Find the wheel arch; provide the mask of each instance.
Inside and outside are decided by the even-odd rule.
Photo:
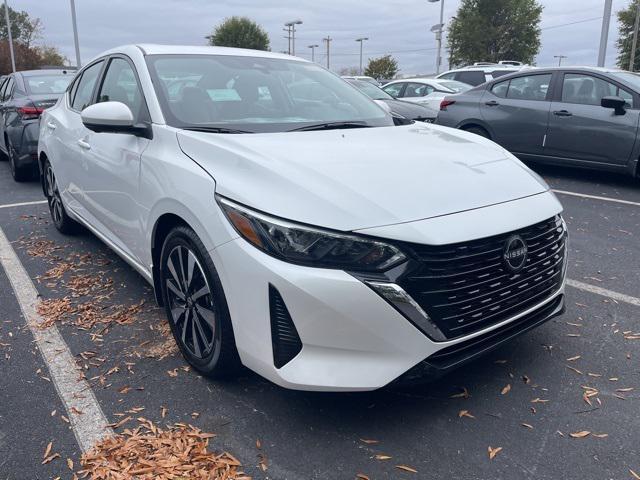
[[[38,167],[40,179],[41,188],[42,188],[44,196],[47,197],[47,195],[44,177],[44,166],[46,161],[48,161],[48,158],[45,152],[41,151],[40,150],[38,157]]]
[[[465,131],[471,128],[480,128],[486,131],[489,135],[491,140],[495,138],[494,133],[490,127],[483,121],[478,119],[469,119],[460,123],[457,128]]]

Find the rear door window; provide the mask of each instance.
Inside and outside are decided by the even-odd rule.
[[[491,90],[493,94],[500,98],[506,98],[507,96],[507,92],[509,88],[509,81],[505,81],[494,84],[491,89]]]
[[[431,94],[435,89],[429,85],[417,83],[408,83],[402,96],[402,98],[407,98],[411,97],[412,98],[425,96]]]
[[[479,85],[486,82],[485,73],[482,71],[462,71],[455,74],[455,80],[475,86]]]
[[[2,93],[2,97],[1,101],[6,102],[4,101],[8,101],[11,97],[12,90],[14,86],[15,82],[13,77],[10,77],[8,81],[7,81]]]
[[[545,101],[546,100],[552,76],[551,74],[541,74],[539,75],[532,75],[514,78],[510,80],[507,94],[507,98],[511,99]]]

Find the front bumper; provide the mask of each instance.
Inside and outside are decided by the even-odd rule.
[[[262,253],[242,239],[235,239],[210,252],[223,284],[229,307],[239,354],[244,365],[277,384],[291,389],[326,391],[352,391],[375,390],[391,383],[398,378],[437,377],[562,313],[564,302],[564,285],[551,296],[532,308],[498,324],[451,341],[435,342],[425,335],[385,300],[361,281],[342,271],[303,267],[286,263]],[[284,301],[302,342],[302,350],[281,368],[275,368],[271,332],[269,286],[275,287]]]

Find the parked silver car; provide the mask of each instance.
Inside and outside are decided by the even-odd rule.
[[[563,67],[522,71],[479,86],[465,93],[443,99],[436,123],[473,132],[493,140],[521,158],[527,160],[620,171],[638,175],[638,159],[640,155],[640,142],[636,142],[640,113],[640,75],[619,70],[584,67]]]

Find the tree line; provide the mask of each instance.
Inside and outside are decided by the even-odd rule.
[[[16,70],[23,70],[36,69],[45,66],[63,66],[68,61],[55,47],[34,44],[42,37],[43,27],[40,18],[31,18],[27,12],[15,10],[9,7],[9,13],[16,65]],[[5,7],[3,4],[0,8],[0,76],[12,72],[11,58],[9,47],[9,38],[7,26],[5,20]]]

